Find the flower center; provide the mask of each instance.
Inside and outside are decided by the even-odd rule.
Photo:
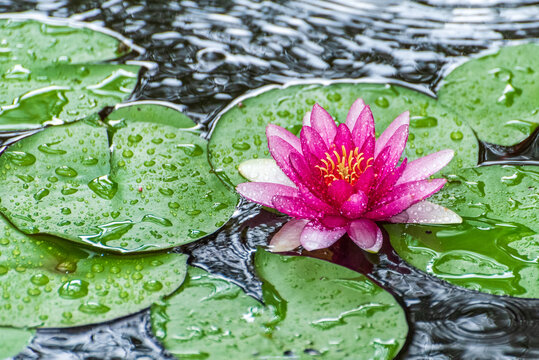
[[[320,171],[327,186],[328,185],[337,180],[344,180],[353,185],[357,182],[363,172],[367,169],[372,166],[373,158],[366,160],[363,153],[359,153],[359,149],[357,147],[354,149],[347,152],[344,145],[341,146],[342,153],[340,153],[336,150],[334,145],[332,145],[333,152],[328,152],[325,159],[321,159],[322,165],[318,165],[316,166]]]

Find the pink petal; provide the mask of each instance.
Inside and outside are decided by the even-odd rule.
[[[382,233],[377,224],[370,220],[366,219],[359,219],[350,223],[348,229],[348,233],[353,242],[361,248],[369,252],[375,253],[379,251],[382,245],[383,239]]]
[[[266,134],[267,138],[274,136],[279,137],[289,143],[293,147],[300,153],[302,152],[301,145],[299,138],[284,128],[277,125],[272,124],[268,124],[266,128]]]
[[[351,196],[354,191],[353,187],[347,181],[343,180],[334,180],[327,188],[328,201],[329,201],[339,209],[345,201]]]
[[[310,165],[317,165],[320,159],[325,159],[328,151],[328,147],[318,132],[317,132],[311,127],[303,127],[300,134],[300,139],[302,147],[303,153]],[[308,158],[309,154],[313,156],[313,158]]]
[[[372,190],[372,187],[374,179],[374,167],[371,166],[368,168],[363,172],[358,180],[354,186],[355,191],[357,192],[361,191],[365,193],[366,194],[370,194]]]
[[[315,209],[321,212],[329,214],[338,214],[338,212],[331,206],[316,196],[308,189],[304,186],[300,184],[299,191],[299,195],[303,200],[306,205],[313,209]]]
[[[347,115],[345,124],[349,129],[351,132],[354,128],[356,123],[361,112],[365,106],[365,103],[363,99],[359,98],[352,104],[352,105]]]
[[[298,190],[294,188],[280,184],[260,182],[248,182],[237,185],[236,189],[238,193],[248,200],[261,204],[261,205],[273,208],[273,203],[272,201],[274,196],[287,196],[292,197],[298,195]]]
[[[373,159],[374,159],[375,140],[374,133],[373,134],[373,135],[366,138],[361,148],[360,153],[363,153],[366,160]]]
[[[403,212],[392,217],[387,221],[394,223],[407,223],[430,224],[455,224],[462,223],[462,218],[451,210],[437,204],[424,200],[411,206]]]
[[[386,159],[385,158],[383,169],[381,173],[385,175],[387,172],[393,170],[399,161],[405,148],[408,137],[408,125],[403,125],[396,130],[385,147],[390,149],[389,153]]]
[[[401,126],[405,125],[409,125],[409,111],[406,111],[398,116],[386,129],[380,136],[377,140],[376,143],[374,155],[376,157],[386,145],[394,134]]]
[[[335,138],[337,127],[334,120],[328,112],[322,107],[318,104],[315,104],[312,109],[311,120],[312,127],[315,131],[319,133],[322,138],[327,146],[328,148]]]
[[[289,162],[290,154],[294,153],[299,154],[291,144],[279,137],[275,136],[268,137],[268,147],[272,156],[278,165],[284,173],[290,180],[296,184],[298,183],[298,179],[295,174]]]
[[[342,153],[343,145],[347,153],[355,148],[349,128],[344,124],[340,124],[337,129],[337,131],[334,142],[335,148],[338,153]]]
[[[303,126],[311,126],[311,117],[312,113],[311,111],[307,111],[304,116],[302,122]]]
[[[446,149],[415,160],[409,163],[406,169],[396,183],[397,185],[408,182],[426,179],[440,170],[448,164],[452,159],[454,155],[454,151],[450,149]]]
[[[358,117],[354,127],[352,130],[352,137],[356,147],[362,149],[368,138],[372,138],[373,145],[374,143],[375,131],[374,120],[372,112],[368,105],[363,108]]]
[[[329,247],[342,237],[346,232],[346,228],[339,228],[329,229],[318,223],[312,221],[306,225],[301,234],[300,241],[302,246],[306,249],[310,251]]]
[[[393,169],[393,170],[377,179],[377,182],[371,195],[375,199],[382,197],[386,194],[392,191],[396,183],[406,169],[407,167],[407,158],[405,158],[399,167]]]
[[[329,228],[339,228],[344,227],[348,224],[349,220],[341,216],[337,215],[325,215],[325,216],[319,219],[320,223],[326,227]]]
[[[318,217],[319,211],[314,210],[306,205],[302,200],[302,199],[296,196],[281,196],[277,195],[272,198],[272,203],[271,207],[283,213],[296,218],[308,219],[312,219]]]
[[[283,252],[290,251],[300,246],[300,237],[303,230],[306,225],[309,221],[304,219],[294,219],[287,222],[272,238],[269,244],[270,250],[273,252]]]
[[[412,205],[431,196],[442,188],[446,182],[446,179],[434,179],[430,180],[424,180],[402,184],[394,188],[393,191],[381,199],[371,207],[374,209],[364,214],[364,217],[376,220],[384,220],[400,213]]]
[[[368,197],[364,192],[360,191],[352,195],[345,201],[341,207],[341,213],[348,218],[352,219],[357,218],[365,212],[368,202]]]
[[[290,163],[296,176],[300,182],[298,185],[300,187],[302,186],[309,190],[313,195],[320,199],[322,199],[326,187],[322,183],[322,178],[320,177],[319,170],[314,168],[309,167],[303,157],[297,154],[290,154]]]

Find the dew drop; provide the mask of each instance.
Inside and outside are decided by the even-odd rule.
[[[104,199],[111,200],[115,195],[118,189],[118,184],[111,179],[110,179],[108,175],[103,175],[92,180],[88,183],[88,187],[95,193],[99,196]]]
[[[163,287],[162,283],[156,280],[149,280],[151,281],[147,281],[143,284],[143,288],[147,291],[151,292],[155,292],[161,290]]]
[[[88,282],[83,280],[75,279],[66,282],[59,288],[58,292],[61,297],[67,299],[76,299],[84,297],[88,294]]]
[[[47,284],[48,282],[49,284],[49,279],[46,275],[42,274],[35,274],[37,275],[33,275],[30,280],[32,284],[39,286],[42,286]]]
[[[34,164],[36,160],[35,156],[29,153],[21,151],[7,151],[3,154],[10,160],[10,162],[16,165],[23,166],[28,166]]]
[[[55,173],[60,176],[67,177],[75,177],[78,175],[77,171],[70,167],[63,165],[65,166],[61,166],[55,169]]]

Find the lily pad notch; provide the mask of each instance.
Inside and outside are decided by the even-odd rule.
[[[7,170],[0,178],[2,186],[0,211],[23,232],[30,234],[42,233],[116,252],[152,251],[187,244],[214,232],[226,223],[234,211],[239,197],[227,189],[211,169],[206,156],[206,141],[200,137],[195,123],[172,106],[136,102],[118,108],[105,119],[106,124],[90,119],[75,123],[51,127],[11,145],[0,158],[0,167]]]
[[[3,41],[2,50],[4,60],[0,66],[0,75],[5,86],[0,90],[0,131],[10,131],[34,129],[47,125],[55,125],[78,120],[98,112],[105,106],[111,106],[129,97],[137,84],[142,63],[121,64],[122,58],[133,52],[140,54],[145,53],[143,49],[121,35],[98,26],[77,21],[25,14],[5,14],[0,17],[0,37]]]

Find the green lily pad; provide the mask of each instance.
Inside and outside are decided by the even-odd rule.
[[[360,274],[350,270],[321,260],[303,257],[287,257],[258,250],[255,257],[256,270],[263,281],[263,298],[265,306],[247,295],[237,286],[223,279],[196,268],[189,268],[187,279],[179,290],[162,304],[152,307],[152,322],[154,331],[167,350],[178,358],[215,359],[243,358],[264,359],[291,356],[295,358],[310,358],[319,356],[330,359],[391,359],[399,352],[405,341],[408,329],[404,312],[392,296]]]
[[[128,44],[108,34],[85,27],[78,23],[74,23],[70,26],[62,25],[49,19],[44,22],[19,18],[12,19],[0,19],[0,74],[2,82],[0,89],[0,130],[17,130],[41,127],[45,124],[55,124],[77,120],[99,111],[104,107],[116,104],[129,96],[137,83],[140,66],[101,63],[125,54],[131,50]]]
[[[405,153],[410,160],[444,149],[450,148],[455,150],[456,156],[444,171],[449,171],[465,167],[475,166],[478,158],[478,145],[474,135],[470,128],[446,108],[439,105],[435,99],[416,91],[396,85],[367,83],[336,83],[328,86],[316,85],[300,85],[273,89],[256,96],[243,100],[222,115],[215,126],[209,144],[210,160],[214,168],[224,180],[233,185],[246,181],[238,174],[237,167],[243,161],[254,158],[270,158],[265,133],[265,129],[268,123],[280,125],[298,135],[301,128],[301,122],[305,112],[310,110],[316,101],[340,122],[344,122],[347,113],[352,103],[358,98],[362,98],[371,106],[376,124],[377,136],[387,127],[396,116],[409,109],[411,115],[410,137]]]
[[[460,114],[471,126],[476,132],[481,140],[491,143],[507,146],[517,144],[529,136],[539,124],[539,106],[537,100],[539,96],[539,44],[525,44],[517,46],[505,47],[495,53],[468,61],[455,69],[445,78],[439,91],[439,101]]]
[[[0,327],[0,359],[8,358],[16,355],[19,353],[27,346],[34,335],[34,331],[32,330],[3,327]]]
[[[539,298],[539,214],[537,210],[539,202],[539,171],[538,167],[489,166],[465,170],[456,175],[448,175],[449,182],[442,191],[433,196],[432,201],[450,208],[464,218],[464,223],[457,225],[440,225],[436,226],[395,224],[385,225],[394,248],[403,259],[420,269],[454,284],[484,292],[530,298]]]
[[[2,217],[0,217],[0,310],[0,326],[29,327],[67,327],[101,322],[128,315],[146,308],[162,296],[171,293],[180,286],[185,277],[187,256],[180,254],[130,255],[107,255],[92,253],[73,246],[67,242],[59,242],[49,238],[28,236],[18,231]]]
[[[0,211],[23,232],[31,234],[44,233],[106,249],[123,252],[156,250],[186,244],[215,231],[227,221],[235,210],[237,196],[229,191],[212,172],[206,156],[206,141],[199,137],[193,122],[175,109],[160,105],[134,103],[112,113],[106,120],[115,125],[108,127],[87,121],[52,127],[24,139],[9,147],[0,158]]]

